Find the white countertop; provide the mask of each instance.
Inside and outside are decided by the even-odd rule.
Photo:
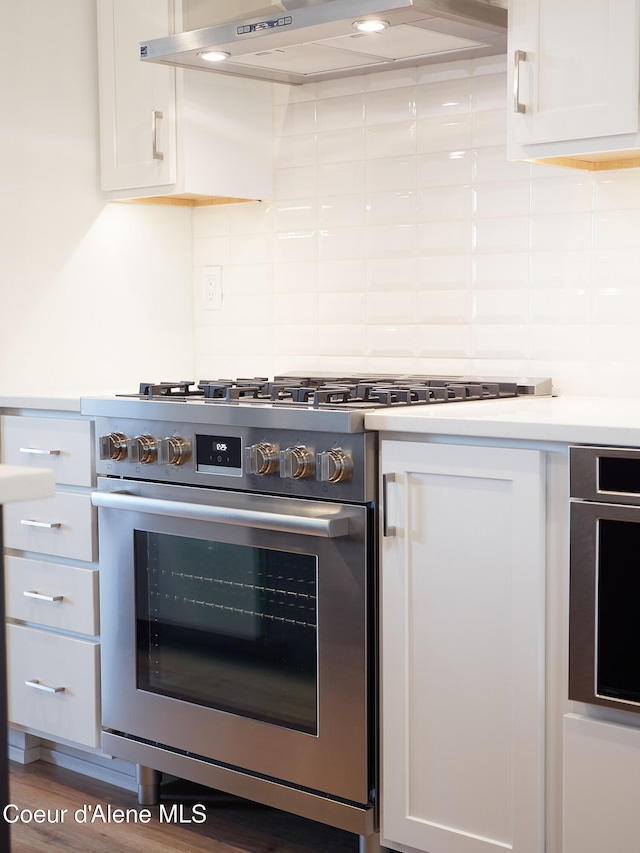
[[[382,409],[366,415],[365,424],[367,428],[386,432],[495,438],[629,446],[640,446],[640,399],[597,397],[563,397],[521,397],[505,400],[495,400]]]
[[[34,409],[55,411],[53,410],[76,412],[80,412],[80,396],[49,396],[0,394],[0,409]]]
[[[0,505],[17,501],[50,497],[54,495],[55,487],[55,476],[53,471],[49,469],[31,468],[0,464]]]

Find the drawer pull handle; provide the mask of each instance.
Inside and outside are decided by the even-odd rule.
[[[26,680],[24,685],[49,693],[60,693],[65,691],[65,687],[53,687],[43,684],[38,680],[35,679],[31,680]]]
[[[53,456],[60,455],[61,451],[58,449],[50,449],[30,447],[22,447],[18,449],[20,453],[36,455],[44,455]]]
[[[23,590],[23,596],[30,598],[36,599],[41,601],[52,602],[63,601],[63,596],[61,595],[53,596],[39,593],[33,590]]]
[[[48,522],[40,521],[32,519],[21,519],[21,524],[27,526],[39,528],[53,529],[57,529],[62,527],[62,522]]]

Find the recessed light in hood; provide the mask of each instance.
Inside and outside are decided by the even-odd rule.
[[[398,67],[505,53],[507,12],[502,3],[489,0],[325,0],[283,0],[264,15],[140,43],[140,58],[146,61],[280,82],[297,84]],[[382,21],[388,26],[373,32],[354,31],[354,25]],[[228,54],[224,61],[210,62],[203,57],[207,53]]]

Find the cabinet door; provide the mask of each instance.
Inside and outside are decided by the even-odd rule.
[[[569,713],[564,718],[563,757],[563,853],[602,853],[609,850],[618,853],[638,853],[640,834],[640,815],[636,796],[640,785],[640,730],[635,727],[616,724]]]
[[[382,441],[384,535],[382,542],[382,832],[384,844],[434,853],[483,853],[511,850],[515,853],[541,853],[544,847],[543,792],[544,712],[544,493],[543,454],[539,451],[392,441]]]
[[[98,22],[98,48],[100,92],[102,190],[110,190],[149,187],[171,184],[176,181],[176,127],[175,70],[169,67],[141,62],[138,55],[138,43],[144,39],[166,36],[172,28],[174,2],[170,0],[97,0]]]
[[[522,145],[592,138],[638,132],[638,92],[640,8],[636,0],[536,0],[512,0],[509,9],[509,42],[510,86],[514,102],[510,106],[510,134],[512,142]],[[516,98],[525,112],[516,112]],[[527,56],[518,60],[517,51],[523,51]]]

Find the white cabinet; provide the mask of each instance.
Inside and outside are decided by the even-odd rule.
[[[233,200],[270,198],[272,194],[272,145],[271,89],[268,84],[228,77],[222,74],[189,71],[139,61],[138,41],[166,35],[181,28],[181,0],[97,0],[101,165],[102,188],[109,199],[155,199],[186,204],[204,204]]]
[[[382,439],[383,523],[381,579],[382,743],[381,821],[382,843],[394,850],[436,853],[485,853],[510,850],[514,853],[542,853],[544,846],[544,579],[545,571],[544,454],[537,450],[471,446]]]
[[[548,160],[557,164],[589,169],[615,168],[640,165],[639,100],[640,3],[636,0],[537,0],[512,0],[509,9],[509,96],[508,157],[515,160]]]
[[[568,713],[564,719],[563,765],[564,775],[564,810],[563,853],[602,853],[607,850],[619,853],[637,853],[640,835],[640,813],[637,802],[637,793],[640,788],[640,729]]]
[[[95,482],[93,459],[93,423],[66,415],[62,417],[12,414],[2,416],[2,462],[54,470],[57,490],[53,498],[8,504],[4,509],[5,588],[7,627],[8,709],[10,726],[21,732],[65,740],[80,747],[97,748],[100,744],[100,662],[96,511],[90,503],[90,491]],[[13,758],[28,760],[14,751]]]

